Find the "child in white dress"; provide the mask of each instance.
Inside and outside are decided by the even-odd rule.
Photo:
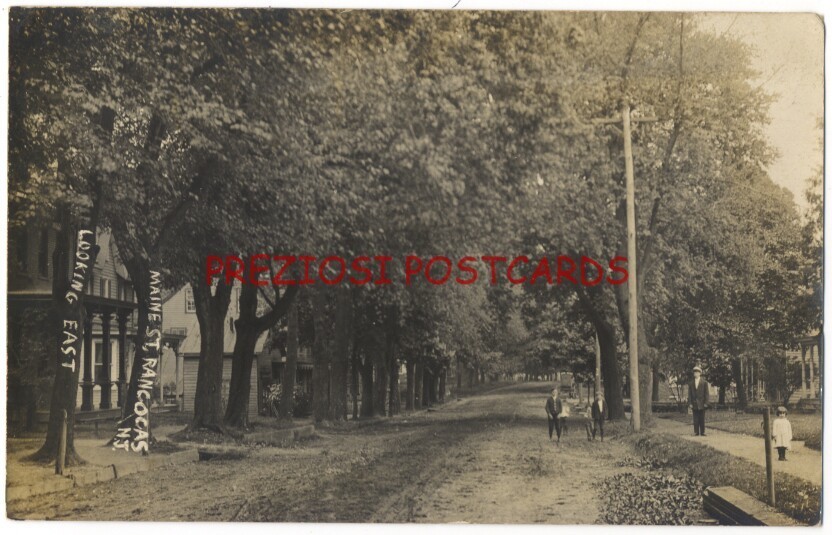
[[[774,441],[774,446],[777,450],[779,455],[778,461],[786,461],[786,450],[791,449],[792,431],[791,425],[786,416],[787,412],[785,407],[781,406],[777,408],[777,417],[774,421],[772,427],[772,438]]]

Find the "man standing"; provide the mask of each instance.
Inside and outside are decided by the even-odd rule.
[[[591,416],[593,421],[592,426],[592,440],[595,440],[596,432],[600,431],[601,442],[604,442],[604,422],[608,415],[608,409],[603,394],[600,392],[596,392],[596,399],[591,408]]]
[[[695,366],[693,370],[694,378],[689,385],[689,407],[692,408],[694,432],[696,436],[705,436],[705,411],[709,406],[709,385],[701,376],[701,367]]]
[[[562,402],[558,396],[558,389],[554,387],[551,391],[551,396],[547,398],[545,407],[548,419],[550,441],[552,439],[553,431],[556,431],[558,444],[561,436],[561,429],[559,419],[560,414],[562,411]]]

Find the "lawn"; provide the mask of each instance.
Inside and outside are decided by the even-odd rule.
[[[706,426],[725,431],[763,437],[762,424],[763,418],[761,414],[737,413],[731,410],[711,410],[706,413]],[[820,451],[822,438],[822,413],[812,414],[789,414],[788,418],[792,426],[794,440],[804,440],[806,447]],[[686,423],[691,423],[691,415],[674,413],[672,414],[657,414],[658,417],[667,418]]]

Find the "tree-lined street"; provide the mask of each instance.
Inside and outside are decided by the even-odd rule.
[[[374,422],[365,427],[319,428],[318,439],[289,448],[257,448],[246,459],[187,464],[127,477],[109,483],[75,489],[71,493],[30,498],[26,503],[12,502],[9,510],[13,517],[113,520],[204,520],[348,522],[594,523],[598,518],[597,482],[602,478],[627,470],[615,464],[631,454],[627,446],[615,440],[588,442],[578,415],[559,448],[548,440],[543,403],[548,385],[534,383],[504,387],[459,401],[451,401],[439,410]],[[129,493],[131,500],[105,500],[101,498]]]
[[[79,489],[71,501],[36,500],[19,510],[75,518],[585,522],[608,518],[590,508],[599,490],[576,482],[616,474],[622,443],[587,443],[578,424],[559,451],[544,440],[543,383],[581,392],[581,407],[603,391],[611,428],[651,429],[654,408],[685,411],[694,365],[714,388],[711,405],[741,411],[782,404],[816,406],[823,356],[812,354],[822,331],[822,170],[805,178],[804,204],[769,175],[777,152],[764,130],[773,98],[752,67],[756,52],[733,31],[714,32],[702,14],[666,13],[16,8],[10,13],[9,224],[10,334],[10,413],[20,434],[33,434],[48,415],[42,447],[22,462],[77,467],[85,462],[74,446],[76,423],[105,421],[134,451],[167,447],[164,440],[232,443],[253,429],[291,427],[293,418],[310,418],[322,438],[287,449],[254,448],[245,460],[189,465],[112,486],[136,484],[152,507],[95,503],[96,488]],[[172,385],[160,385],[162,352],[190,343]],[[175,433],[155,436],[153,405],[158,411],[188,408]],[[528,382],[456,403],[451,393],[502,381]],[[794,486],[792,513],[811,519],[815,490]],[[183,303],[163,317],[164,302],[179,294]],[[343,258],[350,260],[353,277],[338,278]],[[117,315],[118,341],[109,323]],[[66,455],[60,444],[66,419]]]

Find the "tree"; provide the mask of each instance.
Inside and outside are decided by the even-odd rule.
[[[50,414],[45,443],[31,458],[42,462],[56,459],[65,413],[67,430],[66,463],[72,465],[82,462],[74,447],[74,418],[80,362],[81,343],[85,327],[84,290],[87,286],[99,248],[96,241],[102,210],[107,203],[103,191],[106,175],[104,153],[113,133],[112,110],[95,98],[89,99],[84,109],[77,109],[51,124],[44,120],[61,105],[53,92],[68,81],[66,72],[54,69],[50,62],[55,60],[54,50],[64,44],[67,38],[66,25],[56,25],[42,36],[49,22],[35,12],[16,11],[12,16],[10,99],[17,106],[10,112],[10,221],[16,225],[35,218],[57,221],[60,226],[53,255],[52,293],[53,300],[52,327],[56,335],[56,368],[50,404]],[[36,90],[43,84],[53,90]],[[74,145],[80,138],[82,147]]]

